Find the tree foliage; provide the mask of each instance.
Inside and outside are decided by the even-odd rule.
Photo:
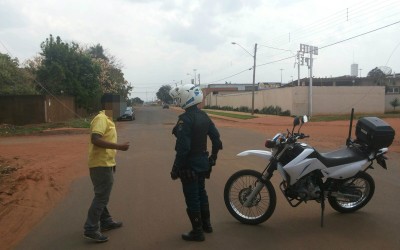
[[[371,77],[374,81],[376,84],[381,85],[385,83],[386,77],[385,73],[380,69],[377,67],[376,67],[369,72],[368,71],[367,77]]]
[[[166,103],[172,103],[173,101],[172,97],[169,95],[170,89],[171,91],[171,86],[169,85],[163,85],[158,91],[156,94],[157,98],[163,102]]]
[[[86,108],[90,113],[99,106],[99,102],[100,96],[104,93],[119,94],[123,100],[129,101],[129,95],[133,88],[129,82],[125,79],[121,65],[114,56],[107,54],[100,43],[85,50],[78,43],[72,42],[63,42],[59,36],[55,37],[51,35],[41,44],[41,51],[40,55],[24,62],[25,68],[20,68],[18,58],[12,58],[5,54],[0,53],[0,94],[38,94],[67,95],[74,96],[78,107]]]
[[[400,103],[398,98],[396,98],[390,102],[391,105],[394,109],[395,110],[397,106],[400,106]]]
[[[130,99],[128,103],[128,106],[133,105],[141,105],[145,102],[138,97],[136,97],[131,99]]]
[[[105,51],[101,45],[97,43],[97,45],[90,47],[87,52],[95,62],[99,65],[101,69],[99,77],[99,81],[101,89],[103,93],[110,93],[117,94],[121,95],[124,100],[128,101],[128,97],[133,88],[128,81],[125,80],[121,67],[113,56],[106,55]]]
[[[75,97],[76,104],[80,107],[90,110],[97,104],[102,91],[99,86],[99,76],[101,72],[100,66],[92,61],[91,57],[81,49],[77,43],[64,43],[58,35],[55,40],[51,34],[41,45],[42,50],[41,55],[43,57],[42,62],[37,71],[37,78],[42,87],[41,92],[46,94],[49,92],[56,95],[61,94],[71,95]]]
[[[34,76],[30,70],[26,68],[21,68],[19,64],[19,60],[16,58],[11,58],[9,55],[0,53],[0,95],[15,95],[32,94],[36,94],[34,82]]]

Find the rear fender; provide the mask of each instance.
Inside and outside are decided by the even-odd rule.
[[[252,155],[263,158],[268,160],[271,159],[272,155],[273,154],[269,151],[261,150],[247,150],[242,152],[236,155],[239,156],[247,156]]]

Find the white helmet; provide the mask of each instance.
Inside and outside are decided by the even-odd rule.
[[[169,93],[171,97],[177,101],[177,103],[181,108],[186,109],[192,106],[202,102],[203,98],[203,94],[199,86],[196,86],[192,84],[186,84],[172,89]]]

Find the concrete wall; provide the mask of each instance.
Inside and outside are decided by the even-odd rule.
[[[348,114],[352,107],[357,113],[374,114],[380,114],[385,112],[385,86],[367,86],[365,87],[317,87],[313,88],[313,115],[336,114]]]
[[[364,87],[354,86],[339,87],[319,86],[313,87],[312,110],[312,115],[347,114],[354,108],[357,113],[374,114],[384,113],[385,109],[385,87],[381,86],[368,86]],[[299,87],[281,88],[258,91],[255,92],[254,105],[255,110],[270,106],[278,106],[285,110],[290,110],[292,115],[299,115],[308,114],[309,99],[308,95],[309,87]],[[206,105],[215,106],[230,106],[235,107],[246,106],[251,108],[252,104],[252,92],[245,92],[243,93],[221,95],[212,95],[205,97]]]

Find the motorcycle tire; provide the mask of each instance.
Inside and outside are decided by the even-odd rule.
[[[276,195],[275,190],[270,181],[264,181],[264,185],[259,193],[254,198],[251,205],[246,207],[244,204],[248,195],[256,185],[257,181],[262,181],[261,177],[262,177],[261,173],[253,170],[242,170],[237,172],[230,177],[225,185],[224,192],[224,199],[226,207],[232,216],[243,224],[256,225],[268,220],[275,210],[276,204]]]
[[[359,172],[358,174],[351,178],[344,180],[340,180],[338,184],[338,191],[345,195],[346,194],[350,194],[357,197],[351,198],[339,198],[330,196],[328,198],[329,203],[333,209],[341,213],[351,213],[360,209],[366,205],[371,199],[374,193],[375,188],[375,184],[373,179],[370,175],[365,172]]]

